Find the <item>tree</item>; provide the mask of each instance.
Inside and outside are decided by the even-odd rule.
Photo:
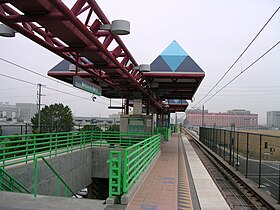
[[[107,131],[120,131],[120,125],[114,124],[113,124],[109,126],[110,127],[105,130]]]
[[[40,131],[38,131],[38,112],[31,120],[33,128],[33,132],[37,133],[58,132],[65,132],[70,131],[72,130],[74,125],[72,112],[70,108],[60,103],[60,104],[55,103],[49,106],[45,106],[41,111],[41,124],[40,128],[41,127]]]
[[[89,130],[97,131],[101,131],[103,130],[99,127],[101,126],[93,125],[84,125],[86,126],[82,126],[84,127],[80,130],[85,131],[91,131]]]

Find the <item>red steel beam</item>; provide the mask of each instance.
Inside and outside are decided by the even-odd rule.
[[[135,70],[131,72],[132,66],[126,67],[125,64],[130,60],[135,66],[139,65],[137,63],[122,41],[119,36],[104,32],[96,32],[97,36],[87,29],[87,25],[93,10],[104,25],[110,23],[100,8],[94,0],[77,0],[71,10],[59,0],[54,0],[46,1],[42,0],[32,1],[35,5],[41,8],[41,5],[49,13],[45,14],[33,14],[23,15],[18,13],[6,3],[14,4],[14,6],[19,5],[26,9],[29,2],[17,2],[9,1],[1,2],[0,15],[0,20],[17,31],[21,33],[35,42],[73,63],[83,68],[95,77],[99,78],[100,76],[95,70],[102,67],[106,73],[106,67],[96,66],[89,63],[83,59],[79,59],[82,61],[77,64],[77,53],[79,50],[83,52],[88,51],[98,52],[102,59],[106,59],[108,63],[107,69],[110,64],[112,68],[121,75],[128,78],[132,86],[134,86],[147,97],[151,99],[152,103],[159,109],[163,111],[162,104],[157,102],[150,94],[151,91],[147,88],[143,74]],[[37,22],[42,26],[51,21],[61,21],[60,24],[67,28],[75,27],[73,33],[78,34],[79,39],[89,46],[78,50],[72,47],[68,47],[64,44],[56,39],[57,35],[55,30],[51,33],[47,31],[48,25],[45,31],[33,23],[31,22]],[[77,17],[77,16],[89,9],[89,13],[84,25]],[[108,51],[107,48],[114,39],[120,45],[112,52]],[[101,36],[106,36],[105,40],[102,44],[97,38]],[[120,62],[115,58],[123,56],[123,60]],[[137,74],[137,78],[133,77]],[[17,23],[22,22],[22,25]],[[38,34],[43,37],[38,37]],[[89,4],[85,6],[86,2]]]

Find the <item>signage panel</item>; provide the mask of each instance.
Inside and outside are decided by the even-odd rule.
[[[79,76],[74,76],[73,79],[73,86],[83,90],[99,96],[101,96],[101,87],[84,79]]]

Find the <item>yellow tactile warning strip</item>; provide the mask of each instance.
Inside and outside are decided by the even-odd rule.
[[[183,151],[183,146],[181,140],[177,140],[179,141],[179,147],[178,171],[178,210],[188,210],[193,209],[192,206],[191,194],[190,191],[188,178],[186,168],[184,156]]]

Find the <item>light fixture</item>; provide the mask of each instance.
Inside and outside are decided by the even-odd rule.
[[[150,65],[148,64],[142,64],[138,66],[134,66],[133,70],[134,69],[139,70],[139,72],[150,72],[151,68],[150,70]]]
[[[69,71],[76,71],[76,65],[74,64],[69,64]],[[83,71],[83,69],[79,67],[78,70],[79,71]]]
[[[15,37],[15,30],[4,24],[0,24],[0,36],[7,37]]]
[[[76,71],[76,65],[74,64],[69,64],[69,71]]]
[[[126,35],[130,33],[130,22],[125,20],[115,20],[110,24],[105,24],[100,26],[100,29],[103,30],[107,30],[111,31],[112,34],[121,35]]]

